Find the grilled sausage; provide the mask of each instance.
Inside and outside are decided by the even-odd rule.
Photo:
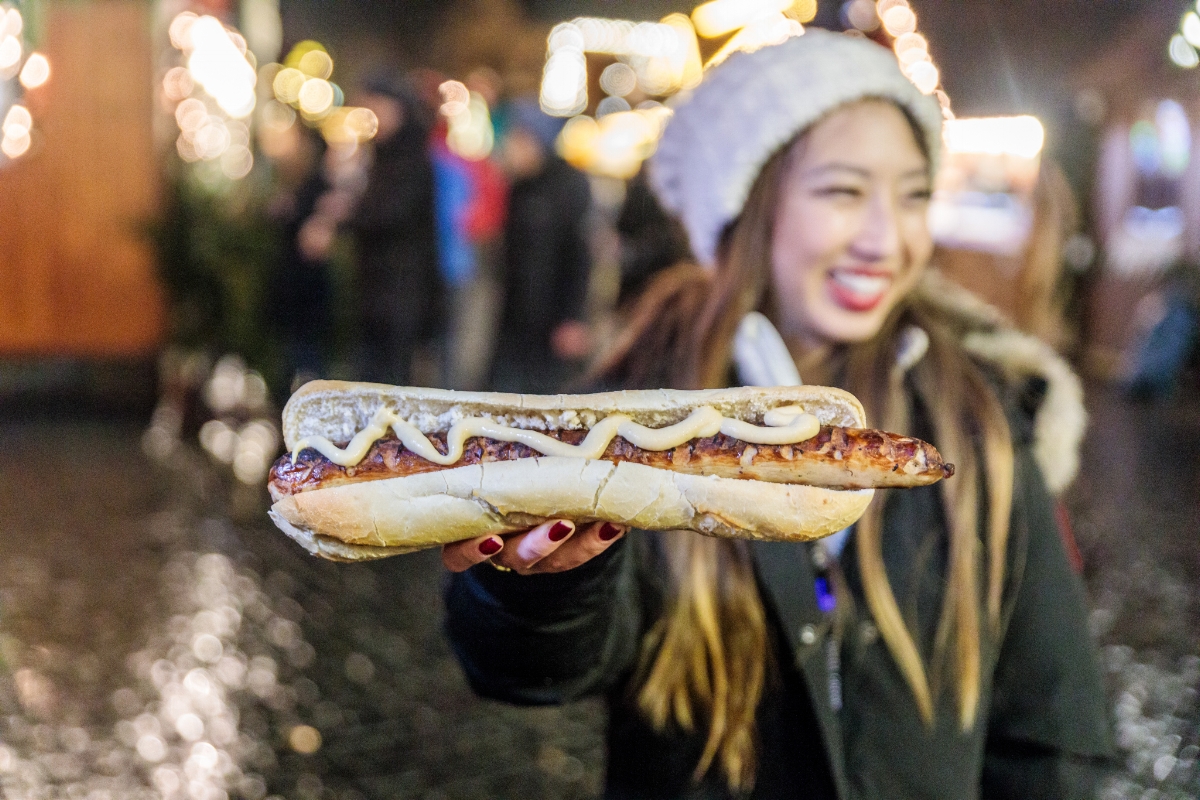
[[[722,434],[695,439],[672,450],[659,452],[640,449],[618,435],[610,444],[601,458],[615,462],[626,461],[684,473],[816,486],[833,489],[909,487],[931,484],[953,474],[953,465],[945,462],[935,447],[921,440],[875,430],[824,426],[812,439],[792,445],[754,445]],[[393,435],[377,441],[362,461],[353,467],[339,467],[311,448],[302,451],[293,464],[291,454],[285,454],[272,467],[269,486],[273,499],[309,490],[362,481],[386,479],[492,461],[543,457],[525,445],[482,438],[468,439],[462,459],[446,467],[425,459],[406,449]],[[587,434],[586,430],[548,432],[552,437],[577,445]],[[433,434],[428,438],[445,453],[445,434]]]

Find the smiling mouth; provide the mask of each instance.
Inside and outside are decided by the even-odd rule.
[[[862,312],[873,310],[885,297],[893,282],[893,277],[890,273],[870,272],[848,269],[834,269],[829,274],[828,284],[830,296],[835,303],[847,311]]]

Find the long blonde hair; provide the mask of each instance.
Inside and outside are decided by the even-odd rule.
[[[917,714],[932,726],[942,673],[952,672],[958,724],[965,730],[976,724],[987,645],[998,637],[1012,489],[1013,456],[1010,432],[1000,403],[987,378],[960,347],[966,324],[914,292],[893,311],[878,335],[869,341],[842,346],[825,363],[801,365],[810,382],[835,382],[859,396],[873,425],[904,434],[913,424],[903,372],[895,367],[901,331],[913,324],[929,334],[928,354],[907,374],[931,421],[933,442],[958,470],[955,479],[942,483],[949,556],[943,604],[932,653],[923,654],[890,586],[881,546],[886,493],[880,492],[856,527],[856,552],[868,609],[912,694]],[[771,670],[766,617],[745,543],[683,535],[667,535],[663,549],[670,579],[666,611],[646,638],[636,699],[639,710],[658,731],[673,724],[688,732],[706,728],[705,746],[693,777],[698,781],[716,764],[734,792],[752,788],[755,771],[755,713]],[[786,147],[764,166],[740,216],[726,237],[717,268],[712,273],[685,263],[663,272],[634,308],[624,333],[595,372],[628,385],[667,385],[679,388],[709,388],[729,384],[732,337],[741,318],[752,309],[771,311],[770,258],[775,209],[787,151]],[[986,554],[979,551],[981,513],[984,522]],[[980,486],[986,490],[986,511],[981,512]]]

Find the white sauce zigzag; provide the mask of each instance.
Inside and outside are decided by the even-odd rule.
[[[461,460],[466,439],[482,436],[500,441],[521,443],[544,455],[596,459],[604,453],[613,438],[619,435],[635,446],[650,451],[670,450],[692,439],[711,436],[719,433],[754,444],[793,444],[813,438],[821,425],[816,417],[795,405],[776,408],[766,413],[763,427],[725,417],[711,406],[701,406],[681,422],[662,428],[650,428],[634,422],[627,416],[618,414],[607,416],[594,425],[580,444],[572,445],[535,431],[516,428],[479,417],[460,420],[451,427],[447,435],[447,453],[442,455],[421,430],[385,407],[378,410],[367,427],[357,433],[344,448],[339,448],[326,438],[316,435],[305,437],[297,442],[292,452],[293,463],[302,449],[312,447],[338,466],[349,467],[360,463],[373,444],[391,429],[406,448],[428,461],[446,466]]]

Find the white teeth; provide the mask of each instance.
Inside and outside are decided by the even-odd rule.
[[[885,276],[874,276],[838,270],[831,273],[831,277],[837,282],[856,294],[867,296],[881,294],[889,288],[890,278]]]

